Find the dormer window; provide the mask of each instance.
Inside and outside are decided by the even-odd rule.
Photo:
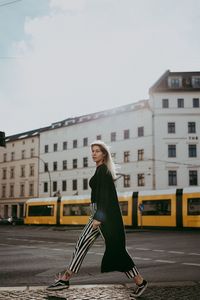
[[[170,88],[180,88],[182,85],[181,81],[181,77],[169,77],[168,80],[168,84]]]
[[[192,78],[192,84],[194,88],[200,88],[200,76],[196,76]]]

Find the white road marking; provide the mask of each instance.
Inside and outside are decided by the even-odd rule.
[[[147,248],[136,248],[134,249],[138,250],[149,251],[147,250],[151,251],[151,249]]]
[[[134,257],[135,260],[142,260],[146,261],[153,260],[151,258],[147,258],[139,257]]]
[[[171,264],[176,263],[176,261],[164,260],[155,260],[156,262],[165,263],[170,263]]]
[[[151,251],[158,252],[165,252],[165,250],[158,249],[155,249]]]
[[[200,256],[200,253],[188,253],[188,255],[191,255]]]
[[[192,263],[182,263],[183,265],[187,265],[196,266],[200,267],[200,264]]]
[[[168,251],[169,253],[178,254],[185,254],[185,252],[180,251],[176,251],[170,250],[172,251]]]

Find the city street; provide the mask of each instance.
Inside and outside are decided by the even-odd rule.
[[[32,226],[6,226],[2,225],[0,228],[1,241],[0,239],[0,263],[1,267],[0,276],[0,287],[36,285],[43,286],[50,284],[54,278],[54,274],[64,269],[71,257],[75,242],[80,232],[81,228],[68,227]],[[198,231],[180,231],[158,230],[133,230],[127,229],[127,248],[139,269],[148,281],[152,283],[163,282],[196,282],[200,280],[200,240]],[[128,283],[131,281],[123,274],[117,273],[100,274],[100,267],[101,260],[104,250],[104,244],[103,239],[99,238],[89,252],[82,266],[80,273],[71,280],[71,285],[96,284],[121,284]]]

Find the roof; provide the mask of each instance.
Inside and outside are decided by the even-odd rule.
[[[197,77],[199,77],[200,79],[200,72],[198,71],[178,72],[172,72],[169,70],[167,70],[153,85],[149,90],[149,92],[150,94],[160,92],[169,92],[196,91],[200,91],[200,84],[197,84],[196,87],[193,83],[192,78]],[[168,78],[179,77],[181,78],[181,86],[179,87],[170,87],[168,83]]]

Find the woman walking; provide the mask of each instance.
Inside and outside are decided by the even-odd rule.
[[[131,297],[138,297],[143,293],[147,286],[147,281],[143,279],[130,256],[126,250],[126,244],[124,227],[114,182],[116,178],[115,167],[108,146],[103,142],[98,140],[91,144],[92,157],[94,162],[96,163],[96,171],[89,183],[91,188],[91,198],[92,214],[88,223],[83,230],[76,244],[71,263],[64,273],[59,275],[55,282],[46,289],[49,290],[58,290],[70,287],[69,286],[69,281],[72,276],[78,272],[85,256],[92,245],[99,236],[102,235],[105,241],[106,248],[103,257],[101,265],[101,272],[108,272],[117,271],[125,273],[128,278],[133,280],[136,285],[136,289],[131,295]]]

